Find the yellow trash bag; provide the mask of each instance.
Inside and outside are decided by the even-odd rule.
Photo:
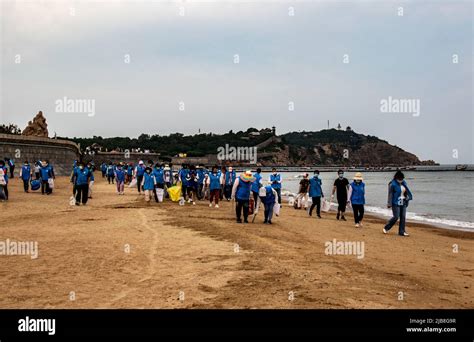
[[[181,191],[181,187],[180,185],[176,185],[167,189],[167,191],[171,200],[174,202],[177,202],[180,198],[182,196]]]

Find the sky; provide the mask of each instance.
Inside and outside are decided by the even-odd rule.
[[[415,154],[422,160],[431,159],[443,164],[474,163],[473,76],[473,3],[469,1],[198,1],[39,1],[1,0],[1,29],[0,122],[18,124],[22,129],[40,109],[46,116],[50,133],[68,137],[117,136],[136,137],[143,133],[165,135],[176,132],[193,135],[199,131],[217,133],[275,126],[278,134],[294,131],[317,131],[328,127],[349,126],[356,132],[376,136]],[[65,97],[73,102],[83,99],[94,105],[94,116],[79,107],[59,108]],[[408,107],[398,108],[391,106],[389,112],[381,111],[381,101],[391,99],[419,106],[419,114]]]

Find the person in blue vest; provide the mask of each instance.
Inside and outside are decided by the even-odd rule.
[[[45,195],[49,195],[52,193],[52,189],[51,189],[49,184],[49,180],[53,178],[52,170],[50,166],[46,160],[42,161],[40,171],[41,191],[42,195],[47,194]]]
[[[142,186],[146,168],[144,162],[140,160],[134,172],[134,176],[137,180],[137,188],[139,193],[141,193],[141,191],[143,188]]]
[[[95,167],[93,163],[92,162],[88,162],[86,166],[86,168],[88,168],[90,172],[90,178],[88,190],[88,198],[91,199],[92,199],[93,186],[95,182],[94,171],[95,171]]]
[[[203,191],[205,174],[209,173],[208,172],[207,169],[205,169],[203,165],[198,165],[197,169],[196,170],[197,174],[198,186],[197,196],[198,200],[202,200],[204,196],[203,195]]]
[[[117,166],[117,168],[115,170],[115,174],[117,193],[119,195],[124,195],[124,188],[125,184],[126,170],[125,172],[123,163],[119,163]]]
[[[24,188],[24,192],[27,193],[29,192],[29,183],[32,175],[31,170],[31,168],[28,161],[26,160],[23,165],[20,171],[20,178],[22,179]]]
[[[249,203],[252,182],[254,181],[253,173],[249,170],[241,174],[235,181],[232,189],[232,193],[231,198],[236,200],[236,209],[237,223],[242,223],[241,216],[243,210],[244,223],[248,223]]]
[[[0,160],[0,169],[4,170],[3,171],[4,183],[6,184],[3,184],[3,191],[5,196],[5,200],[8,200],[9,195],[8,188],[9,177],[8,176],[8,170],[5,164],[5,162],[4,160]]]
[[[227,170],[226,166],[222,166],[220,170],[221,175],[222,175],[221,179],[221,183],[220,200],[222,201],[224,199],[225,187],[225,175],[227,171]]]
[[[252,183],[251,190],[253,195],[254,201],[254,208],[257,209],[258,207],[259,191],[260,189],[263,185],[263,178],[261,175],[261,168],[257,168],[256,172],[253,176],[255,180]]]
[[[182,196],[186,201],[187,197],[187,189],[188,187],[187,176],[189,172],[189,169],[187,165],[186,164],[182,164],[182,168],[179,170],[178,174],[178,178],[181,183],[182,192]]]
[[[46,162],[50,169],[52,177],[53,179],[57,178],[55,176],[54,167],[52,163],[51,164],[49,160],[46,160]]]
[[[188,202],[193,204],[194,205],[196,204],[195,199],[197,198],[198,184],[198,177],[196,169],[194,165],[189,166],[189,171],[186,177],[187,185]]]
[[[109,161],[106,172],[108,184],[114,184],[115,174],[115,169],[113,163],[110,161]]]
[[[309,195],[312,199],[312,204],[309,211],[309,216],[312,216],[313,209],[316,207],[316,213],[318,218],[321,218],[321,198],[324,197],[323,191],[322,188],[322,181],[320,177],[320,173],[319,170],[315,170],[313,176],[310,180],[309,185]]]
[[[152,172],[152,168],[148,167],[146,167],[144,171],[145,171],[142,178],[142,183],[141,185],[143,188],[145,196],[145,200],[148,204],[149,203],[151,199],[152,193],[155,192],[156,179]]]
[[[107,173],[107,165],[104,161],[101,165],[102,178],[105,178]]]
[[[78,206],[81,204],[86,205],[88,200],[89,194],[89,184],[91,177],[91,170],[85,166],[83,162],[79,162],[75,170],[74,181],[75,189],[76,187],[75,205]]]
[[[236,173],[230,165],[225,173],[225,174],[224,195],[228,202],[229,201],[231,200],[232,192],[233,185],[236,179]]]
[[[124,167],[124,171],[126,171],[126,178],[125,182],[126,184],[130,184],[133,178],[133,175],[134,167],[133,163],[130,163]]]
[[[388,232],[399,219],[399,235],[402,236],[407,237],[410,235],[405,231],[406,215],[407,209],[409,202],[414,198],[405,180],[405,177],[402,171],[398,170],[395,174],[393,180],[389,183],[388,188],[388,198],[387,207],[392,209],[393,216],[387,223],[383,229],[383,233],[387,234]]]
[[[5,158],[5,161],[9,168],[10,174],[10,178],[14,179],[14,174],[15,164],[13,159],[11,158]]]
[[[362,227],[362,221],[364,216],[365,194],[365,185],[363,179],[362,173],[357,172],[354,177],[354,181],[350,184],[348,196],[348,202],[350,202],[353,209],[354,220],[356,228]]]
[[[220,197],[221,186],[221,182],[222,174],[220,173],[217,165],[216,165],[214,166],[213,166],[211,171],[208,175],[207,180],[207,184],[209,187],[209,198],[210,202],[209,207],[212,207],[213,200],[215,204],[215,208],[219,208],[219,205],[218,205]]]
[[[281,196],[282,180],[281,175],[278,173],[277,172],[276,168],[272,168],[272,173],[269,178],[271,185],[275,190],[277,192],[278,198],[278,202],[281,206]]]
[[[277,193],[275,189],[270,184],[266,186],[262,185],[259,189],[259,196],[257,201],[261,201],[264,205],[264,224],[272,224],[273,209],[275,205],[279,205]],[[258,208],[258,206],[255,207]]]
[[[162,197],[161,200],[158,196],[158,192],[164,191],[165,186],[164,181],[164,172],[163,165],[159,163],[156,163],[154,168],[152,172],[155,177],[156,181],[154,196],[155,200],[157,203],[162,201]]]

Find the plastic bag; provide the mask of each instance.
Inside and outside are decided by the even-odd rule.
[[[157,196],[158,200],[158,202],[163,202],[164,193],[164,189],[160,188],[157,188],[156,191]]]
[[[179,200],[181,196],[182,198],[181,191],[181,187],[179,186],[173,186],[167,189],[170,199],[174,202],[180,201]]]
[[[30,182],[31,186],[31,190],[35,191],[39,189],[40,189],[41,185],[40,181],[38,180],[33,180]]]
[[[135,178],[134,177],[128,186],[129,188],[136,187],[137,185],[137,179]]]
[[[273,213],[277,216],[281,215],[280,214],[281,205],[279,203],[275,203],[273,209]]]
[[[323,199],[321,205],[321,211],[325,212],[329,212],[331,206],[330,201],[329,201],[325,199]]]
[[[50,189],[54,189],[54,180],[53,178],[49,178],[48,181],[49,187]]]

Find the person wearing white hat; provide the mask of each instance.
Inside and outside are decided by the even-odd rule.
[[[134,176],[137,180],[137,188],[139,193],[141,193],[142,188],[143,189],[142,185],[146,168],[143,161],[141,160],[140,160],[134,172]]]
[[[363,177],[361,172],[357,172],[354,177],[354,181],[350,184],[348,196],[348,202],[352,202],[351,203],[353,210],[355,225],[356,228],[362,227],[362,222],[364,214],[365,196],[365,184],[363,181]]]

